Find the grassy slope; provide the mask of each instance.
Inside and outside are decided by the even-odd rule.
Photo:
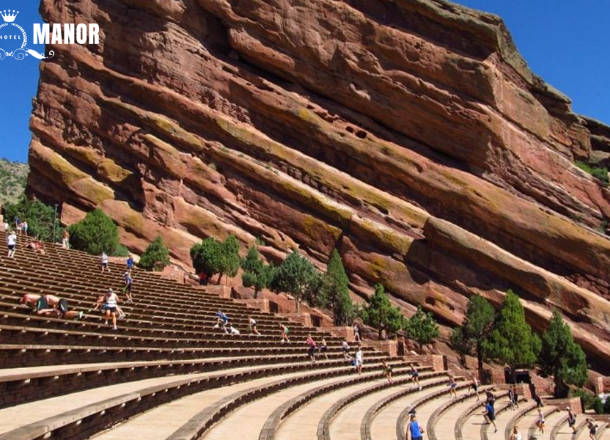
[[[26,163],[12,162],[5,159],[0,159],[0,203],[4,204],[8,202],[15,202],[25,189],[27,177],[29,171],[29,167]]]

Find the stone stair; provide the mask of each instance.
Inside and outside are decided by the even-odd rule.
[[[123,265],[111,262],[111,273],[100,273],[99,258],[46,243],[44,256],[24,247],[27,239],[20,237],[15,260],[0,255],[0,392],[0,440],[67,439],[223,440],[237,436],[240,440],[390,440],[403,440],[409,411],[415,410],[430,440],[503,440],[516,422],[525,434],[536,416],[532,406],[525,404],[513,412],[501,392],[496,403],[498,434],[484,427],[481,404],[470,390],[463,378],[458,378],[458,398],[449,397],[446,372],[433,365],[422,364],[421,358],[395,358],[370,347],[364,346],[365,368],[360,376],[344,358],[340,348],[341,339],[323,331],[291,322],[291,343],[280,343],[279,324],[287,320],[225,297],[217,286],[197,287],[183,285],[134,268],[134,303],[120,303],[127,315],[114,332],[99,313],[91,310],[98,296],[111,287],[121,296]],[[68,299],[71,309],[85,312],[85,318],[77,321],[35,315],[18,301],[25,294],[52,294]],[[309,362],[305,340],[308,333],[328,342],[328,359]],[[558,411],[548,415],[545,439],[560,438],[566,432],[565,413]],[[230,336],[214,326],[218,309],[226,312],[242,334]],[[418,366],[422,388],[415,387],[408,373],[412,363]],[[246,333],[248,315],[256,318],[261,336]],[[394,372],[392,383],[384,377],[381,360],[392,365]],[[599,438],[608,438],[608,430],[600,430]],[[582,430],[576,438],[586,438]]]

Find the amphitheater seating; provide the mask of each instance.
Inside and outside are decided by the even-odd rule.
[[[25,248],[25,239],[21,236],[15,260],[0,256],[0,413],[0,440],[52,439],[122,439],[223,440],[237,436],[242,440],[356,440],[404,440],[408,411],[416,411],[431,440],[506,440],[513,425],[518,422],[526,433],[534,419],[534,406],[526,403],[514,412],[500,391],[496,402],[498,434],[483,424],[481,401],[472,393],[462,377],[458,377],[458,398],[449,397],[446,371],[435,371],[431,365],[387,355],[365,345],[365,368],[359,376],[344,358],[340,348],[340,337],[291,322],[291,343],[280,343],[279,325],[281,318],[220,296],[216,286],[196,288],[165,280],[154,274],[134,269],[134,303],[120,303],[127,316],[119,322],[119,330],[114,332],[99,313],[91,310],[97,298],[111,287],[121,295],[123,265],[110,263],[111,273],[100,273],[99,258],[46,243],[44,256]],[[56,295],[69,301],[71,309],[85,312],[85,318],[79,321],[37,316],[18,302],[24,293]],[[548,406],[547,431],[544,438],[556,439],[567,433],[565,414]],[[328,357],[312,364],[306,355],[305,337],[309,333],[328,342]],[[214,326],[218,309],[225,311],[242,334],[231,337]],[[248,315],[257,319],[260,337],[247,333]],[[413,384],[409,373],[413,361],[419,368],[421,389]],[[390,383],[383,374],[381,360],[391,364],[395,373]],[[586,438],[582,426],[575,438]]]

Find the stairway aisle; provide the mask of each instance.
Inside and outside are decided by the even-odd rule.
[[[455,430],[458,420],[471,406],[477,402],[475,394],[474,395],[451,406],[448,410],[444,412],[437,418],[433,428],[437,439],[441,440],[446,439],[451,439],[455,438]],[[485,393],[481,391],[479,403],[484,401]],[[430,434],[431,429],[428,425],[428,433]]]
[[[275,440],[291,440],[298,437],[315,439],[321,417],[337,402],[341,399],[348,396],[353,393],[366,388],[367,387],[350,387],[350,389],[342,389],[323,396],[314,400],[289,417],[281,424],[279,429],[275,436]],[[371,393],[370,397],[375,396],[375,401],[403,389],[408,385],[400,384],[382,390]],[[373,383],[369,383],[368,387],[386,382],[386,378],[381,378]],[[427,381],[422,379],[422,383],[432,382],[439,379],[435,377]],[[353,434],[359,432],[361,426],[358,426]]]
[[[206,440],[226,440],[238,436],[239,440],[257,440],[268,417],[275,409],[287,401],[315,387],[321,386],[337,382],[345,381],[345,377],[335,379],[330,379],[291,387],[252,402],[229,415],[212,428],[207,434],[202,437]],[[370,376],[372,378],[379,376],[379,371],[367,375],[363,374],[362,377]],[[371,382],[367,384],[370,386]]]
[[[417,400],[433,392],[446,389],[446,385],[444,384],[434,389],[417,391],[413,394],[402,397],[391,403],[380,411],[372,421],[371,430],[371,440],[388,440],[396,439],[396,423],[399,416],[402,411],[411,405]],[[408,386],[417,389],[412,384]]]

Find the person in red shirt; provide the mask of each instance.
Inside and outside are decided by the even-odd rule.
[[[311,334],[308,334],[306,341],[307,345],[309,346],[308,351],[308,355],[313,363],[317,362],[316,361],[315,354],[317,346],[316,342],[312,338]]]

